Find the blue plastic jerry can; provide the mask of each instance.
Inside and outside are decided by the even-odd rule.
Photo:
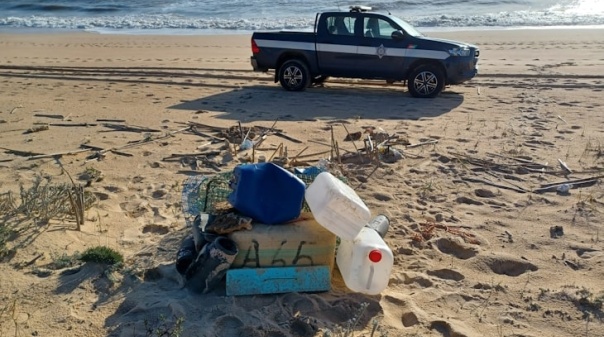
[[[258,222],[271,225],[287,222],[295,219],[300,216],[305,194],[305,185],[303,181],[290,172],[270,162],[250,164],[236,166],[233,172],[234,177],[231,183],[232,191],[228,197],[229,203],[241,213],[252,218]]]

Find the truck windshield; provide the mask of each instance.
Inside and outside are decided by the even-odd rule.
[[[407,34],[412,36],[415,37],[423,36],[423,34],[416,30],[412,25],[401,19],[393,16],[390,16],[391,19],[404,30]]]

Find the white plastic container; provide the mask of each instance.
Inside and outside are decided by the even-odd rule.
[[[364,226],[370,221],[371,214],[368,208],[353,189],[328,172],[321,172],[307,188],[305,194],[305,199],[316,221],[324,227],[344,240],[353,240]]]
[[[371,295],[375,295],[381,293],[388,285],[389,280],[393,265],[393,256],[392,251],[376,231],[365,226],[354,240],[341,240],[336,257],[336,262],[342,276],[346,285],[350,290]]]

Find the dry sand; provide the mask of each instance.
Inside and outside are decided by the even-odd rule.
[[[406,158],[392,164],[382,164],[374,173],[372,164],[344,164],[349,181],[373,212],[388,214],[392,226],[386,238],[396,257],[389,287],[378,297],[348,292],[336,275],[329,293],[226,297],[223,286],[208,295],[193,295],[183,288],[172,259],[186,231],[180,203],[181,183],[191,174],[216,174],[216,169],[162,160],[174,153],[193,153],[209,139],[184,131],[164,139],[121,151],[131,156],[108,151],[102,160],[86,160],[91,152],[34,160],[9,152],[0,153],[0,192],[11,191],[18,198],[20,184],[29,189],[37,176],[54,183],[69,183],[68,172],[79,184],[82,172],[100,171],[104,177],[85,188],[98,197],[79,232],[72,221],[51,220],[48,224],[3,216],[1,224],[17,231],[6,244],[16,250],[0,262],[0,336],[153,336],[144,327],[172,326],[180,316],[184,336],[318,336],[353,317],[362,303],[368,303],[353,336],[370,336],[373,320],[387,336],[525,336],[604,336],[602,300],[604,284],[604,191],[601,182],[571,189],[569,195],[530,192],[544,184],[600,176],[604,167],[604,42],[602,29],[468,31],[430,34],[475,43],[481,48],[480,75],[465,85],[451,87],[435,100],[411,99],[402,85],[337,80],[301,93],[286,92],[272,82],[271,75],[251,72],[249,36],[129,36],[82,34],[0,34],[0,146],[6,149],[47,154],[79,150],[82,143],[107,149],[182,129],[188,121],[228,127],[238,124],[270,126],[279,118],[276,126],[303,143],[294,143],[272,135],[264,142],[267,149],[283,143],[293,155],[309,145],[308,154],[329,149],[313,141],[329,143],[331,125],[342,148],[354,152],[342,124],[352,133],[373,125],[415,144],[436,138],[438,144],[416,147],[398,146]],[[99,245],[110,246],[125,255],[125,267],[117,272],[90,265],[75,270],[53,267],[60,258]],[[117,131],[103,126],[97,119],[123,119],[128,124],[160,130],[147,133]],[[216,162],[220,171],[229,171],[239,160]],[[48,130],[26,133],[38,123],[51,123]],[[574,171],[565,177],[557,159],[564,161]],[[564,235],[553,237],[549,231],[552,226],[562,226]],[[81,123],[89,126],[67,127],[59,123]],[[58,120],[41,115],[61,115]]]

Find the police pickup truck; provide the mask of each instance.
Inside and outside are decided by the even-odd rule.
[[[360,6],[351,6],[349,12],[325,12],[316,15],[314,32],[254,32],[251,41],[252,54],[251,63],[255,71],[266,72],[271,69],[275,70],[275,82],[279,81],[283,88],[290,91],[301,91],[313,84],[320,84],[330,76],[348,78],[381,79],[391,83],[398,81],[407,82],[409,92],[413,97],[431,98],[437,96],[446,85],[460,84],[471,79],[476,75],[479,49],[475,46],[461,42],[426,37],[402,19],[390,15],[373,12],[370,7]]]

